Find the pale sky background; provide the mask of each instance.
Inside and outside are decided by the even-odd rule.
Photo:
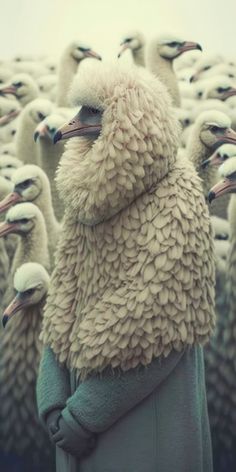
[[[109,59],[117,54],[120,40],[126,33],[135,29],[142,31],[149,38],[162,33],[173,33],[181,36],[186,40],[194,40],[200,42],[205,51],[222,53],[228,57],[236,59],[236,0],[109,0],[0,0],[0,59],[8,59],[20,53],[29,54],[59,54],[70,40],[77,39],[87,43],[102,55],[105,59]]]

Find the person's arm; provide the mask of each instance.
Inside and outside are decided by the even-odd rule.
[[[49,347],[45,347],[42,356],[40,364],[36,391],[39,416],[46,427],[47,425],[47,419],[54,410],[62,410],[65,406],[67,400],[71,393],[70,388],[70,382],[69,373],[67,369],[58,363],[53,352]]]
[[[67,401],[66,406],[62,411],[62,417],[65,422],[72,430],[79,426],[92,433],[100,433],[112,426],[115,422],[143,400],[155,390],[172,372],[181,358],[184,351],[180,352],[172,351],[167,358],[159,358],[155,359],[146,367],[140,367],[124,372],[105,372],[100,375],[93,375],[79,385],[75,392]]]

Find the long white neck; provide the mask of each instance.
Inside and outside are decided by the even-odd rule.
[[[65,107],[69,106],[68,105],[68,101],[67,97],[70,86],[77,71],[78,67],[78,63],[72,56],[68,55],[68,51],[67,53],[64,57],[63,55],[61,62],[59,66],[58,77],[58,83],[57,88],[58,86],[57,95],[57,102],[58,106]]]
[[[132,52],[133,59],[136,65],[145,67],[144,47],[145,46],[141,46],[141,47],[137,49],[133,49]]]
[[[206,198],[209,191],[212,186],[216,183],[218,179],[217,174],[217,170],[214,166],[209,166],[203,170],[201,166],[202,162],[208,158],[212,155],[212,150],[204,145],[201,141],[198,136],[193,134],[190,137],[187,148],[187,155],[188,159],[192,162],[198,174],[202,181],[203,191]]]
[[[56,187],[55,178],[56,169],[57,169],[59,161],[64,150],[64,143],[58,143],[55,145],[48,139],[40,139],[40,156],[41,166],[48,177],[50,183],[51,189],[52,204],[55,212],[56,217],[59,221],[62,219],[64,212],[64,206],[63,202],[60,198]],[[46,222],[48,228],[49,223]]]
[[[33,138],[36,125],[32,120],[28,119],[28,117],[23,116],[19,123],[19,126],[17,131],[16,140],[16,153],[18,158],[25,164],[33,164],[40,165],[38,151],[38,147],[35,143]]]
[[[171,60],[166,59],[160,56],[158,52],[152,49],[147,53],[146,62],[146,66],[153,74],[159,78],[161,82],[165,85],[169,93],[172,98],[174,106],[179,107],[180,105],[180,94],[177,79],[173,68],[173,64]]]

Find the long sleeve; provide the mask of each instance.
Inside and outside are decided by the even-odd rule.
[[[119,419],[148,396],[166,379],[182,357],[184,351],[179,353],[173,351],[167,358],[153,360],[151,364],[147,367],[141,367],[124,372],[106,372],[101,375],[92,376],[79,385],[76,391],[67,401],[66,408],[61,412],[64,419],[72,428],[76,428],[76,422],[90,432],[98,433],[104,431],[110,427]]]
[[[40,419],[45,423],[46,415],[54,409],[59,408],[63,409],[66,405],[66,401],[70,395],[70,384],[69,373],[67,369],[58,363],[52,350],[48,347],[46,347],[43,352],[39,370],[39,373],[37,383],[37,402]]]

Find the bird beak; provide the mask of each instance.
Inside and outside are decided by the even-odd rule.
[[[209,166],[217,166],[217,167],[221,165],[222,164],[221,157],[219,153],[215,151],[212,155],[211,157],[206,160],[202,162],[201,167],[203,169],[207,168]]]
[[[84,52],[85,57],[88,57],[97,59],[101,61],[102,59],[102,58],[99,54],[94,51],[90,49],[88,49],[88,50]]]
[[[219,135],[220,136],[214,135],[218,138],[214,145],[212,147],[213,150],[215,150],[223,144],[236,144],[236,133],[233,129],[229,128],[224,133]]]
[[[0,89],[0,95],[11,94],[16,96],[17,88],[12,85],[8,85],[10,86],[6,86]]]
[[[208,200],[210,204],[214,199],[215,199],[225,194],[230,193],[235,193],[236,191],[236,180],[231,180],[227,178],[225,178],[212,187],[208,195]]]
[[[79,121],[79,114],[77,114],[70,122],[63,125],[63,126],[58,129],[54,136],[54,144],[59,141],[73,137],[80,136],[91,136],[98,135],[100,134],[102,125],[85,125]]]
[[[0,214],[2,213],[15,204],[15,203],[23,201],[22,200],[22,198],[20,194],[16,192],[12,192],[3,199],[0,203]]]
[[[181,53],[192,50],[198,50],[202,51],[202,47],[198,43],[194,42],[186,41],[182,43],[182,45],[178,48],[179,54],[183,54]]]
[[[46,125],[39,123],[39,124],[36,128],[34,135],[34,141],[37,142],[38,138],[39,138],[47,136],[51,137],[50,136],[48,132],[48,127]]]
[[[122,57],[121,56],[124,52],[124,51],[128,49],[129,47],[128,43],[121,43],[121,48],[119,53],[118,54],[118,58]]]
[[[0,118],[0,126],[3,126],[7,124],[13,120],[13,119],[19,115],[20,111],[21,110],[17,110],[13,111],[5,115]]]
[[[190,81],[190,83],[196,82],[199,78],[200,73],[199,75],[199,73],[195,73],[195,74],[191,76]]]
[[[23,300],[22,299],[20,296],[19,292],[10,304],[9,304],[4,313],[2,319],[2,324],[5,329],[6,324],[8,323],[9,319],[13,317],[13,315],[23,308],[23,306],[27,305],[27,302]]]
[[[0,237],[2,237],[8,234],[13,233],[19,228],[19,225],[17,223],[13,223],[3,222],[4,223],[0,223]]]
[[[232,87],[229,88],[229,89],[222,94],[221,99],[222,100],[224,101],[230,97],[236,95],[236,88]]]

